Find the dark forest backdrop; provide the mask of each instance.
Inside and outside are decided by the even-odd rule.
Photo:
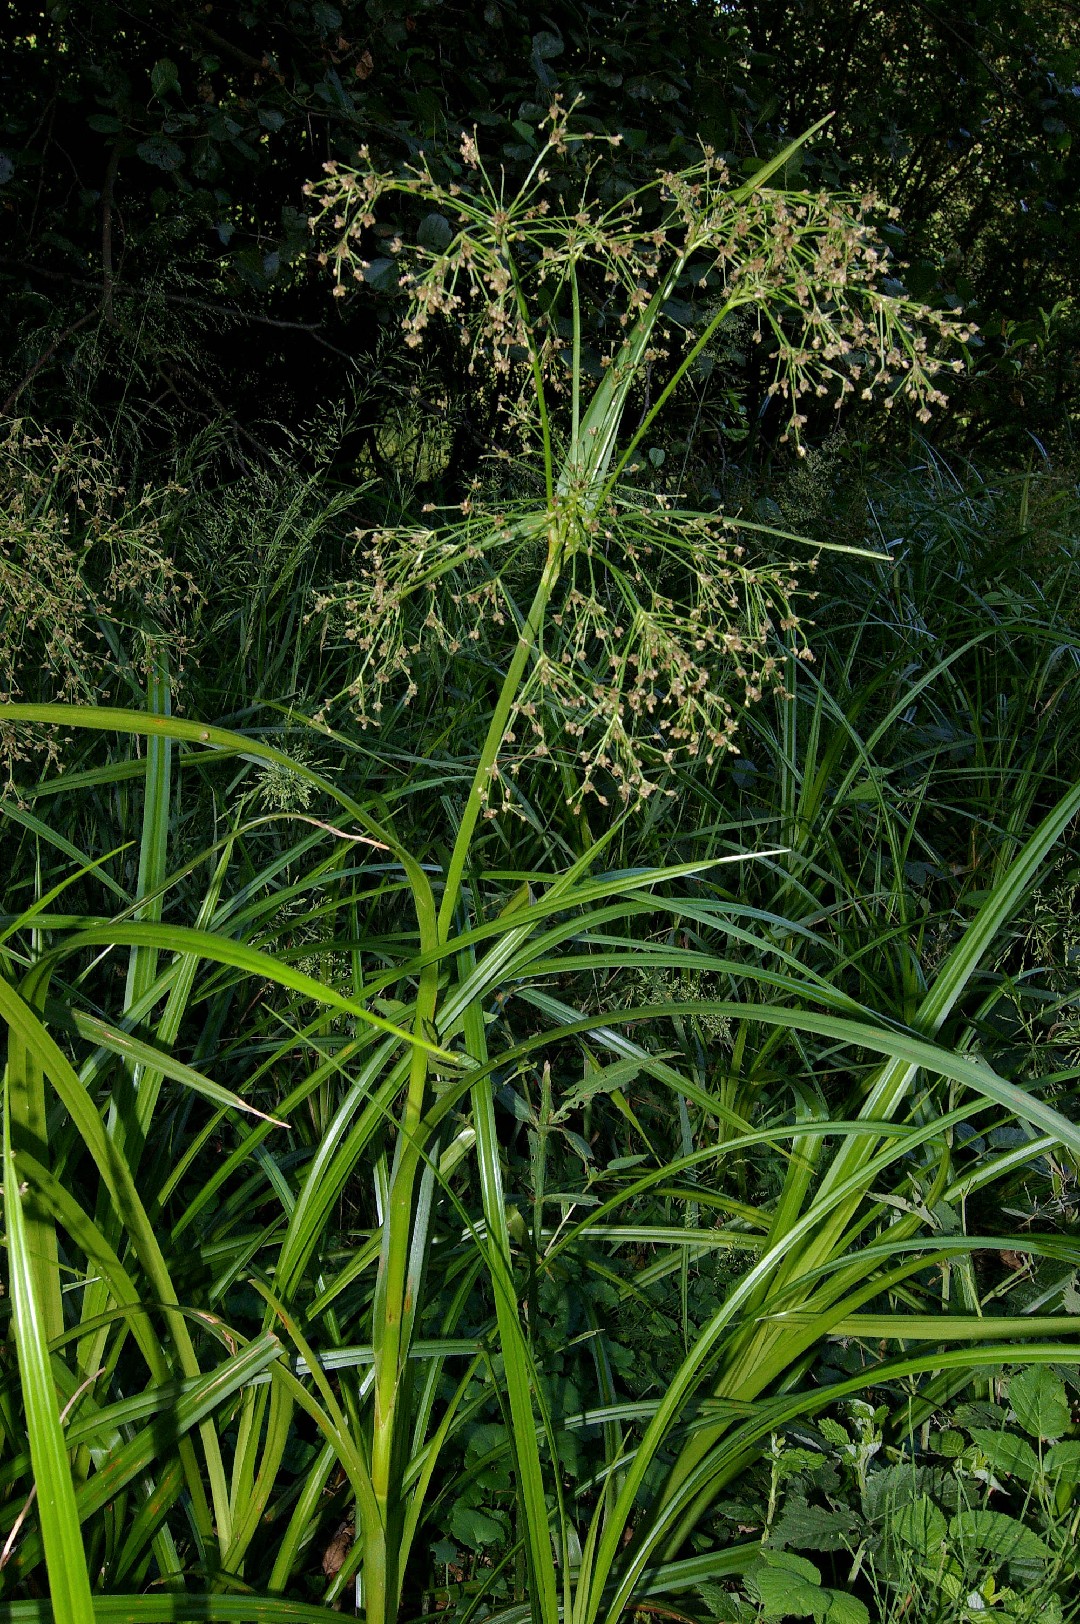
[[[807,185],[871,187],[900,213],[895,233],[913,292],[967,305],[985,335],[979,374],[957,397],[953,436],[965,448],[1003,438],[1015,447],[1017,423],[1042,438],[1059,432],[1075,401],[1080,20],[1068,0],[945,2],[941,0],[803,0],[803,4],[659,0],[654,4],[455,4],[450,0],[368,0],[363,4],[265,0],[233,5],[60,0],[43,8],[9,2],[0,78],[1,396],[5,412],[131,416],[160,441],[227,417],[240,447],[278,441],[279,425],[307,421],[355,388],[357,361],[371,354],[388,313],[376,298],[333,307],[312,268],[302,188],[327,158],[349,159],[363,142],[389,163],[456,144],[460,130],[478,126],[488,155],[519,177],[553,93],[577,102],[581,126],[622,133],[626,183],[688,160],[704,140],[747,171],[828,112],[834,120],[800,159]]]

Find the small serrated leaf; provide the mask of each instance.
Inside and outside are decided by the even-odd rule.
[[[604,1068],[594,1064],[588,1066],[583,1081],[560,1101],[560,1118],[579,1109],[596,1095],[604,1093],[611,1094],[620,1090],[639,1075],[642,1063],[634,1058],[616,1062]]]
[[[955,1459],[962,1455],[967,1445],[967,1441],[962,1432],[954,1428],[948,1428],[931,1435],[930,1442],[930,1447],[934,1452],[949,1458]]]
[[[1080,1441],[1071,1440],[1054,1444],[1047,1452],[1043,1464],[1043,1469],[1047,1477],[1069,1484],[1080,1484]]]
[[[789,1570],[766,1567],[754,1568],[748,1577],[747,1586],[760,1604],[763,1619],[803,1618],[810,1617],[824,1621],[831,1603],[830,1593],[820,1588],[820,1576],[810,1579]]]
[[[844,1592],[833,1590],[830,1594],[830,1603],[825,1624],[869,1624],[869,1615],[867,1607],[859,1598]]]
[[[761,1562],[770,1569],[795,1575],[820,1587],[821,1581],[820,1573],[813,1561],[789,1551],[780,1551],[767,1546],[762,1548],[760,1555]]]
[[[921,1554],[928,1556],[938,1551],[947,1533],[945,1517],[937,1506],[925,1495],[920,1495],[893,1513],[892,1528],[897,1537]]]
[[[1031,1436],[1045,1440],[1059,1439],[1071,1423],[1071,1412],[1064,1384],[1056,1374],[1045,1366],[1030,1366],[1011,1379],[1008,1389],[1009,1403],[1019,1423]]]
[[[819,1451],[790,1446],[786,1446],[776,1458],[772,1469],[778,1482],[814,1469],[822,1465],[823,1457]]]
[[[937,1569],[925,1566],[921,1567],[916,1571],[933,1586],[943,1591],[950,1601],[959,1602],[964,1592],[962,1581],[953,1573],[946,1569],[942,1570],[939,1565]]]
[[[833,1510],[810,1503],[803,1497],[791,1496],[785,1500],[783,1512],[770,1533],[770,1544],[778,1548],[793,1546],[800,1550],[833,1551],[848,1549],[857,1529],[857,1518],[848,1510]]]
[[[1015,1434],[981,1427],[971,1427],[970,1433],[971,1438],[986,1457],[995,1476],[1017,1476],[1028,1482],[1039,1472],[1038,1458],[1029,1442]]]
[[[475,1551],[504,1539],[505,1531],[500,1522],[479,1508],[468,1506],[458,1500],[453,1507],[448,1518],[448,1530],[457,1542]]]
[[[1049,1559],[1052,1553],[1049,1547],[1041,1538],[1019,1521],[1005,1514],[984,1508],[959,1511],[950,1521],[948,1531],[950,1539],[957,1544],[972,1546],[993,1552],[995,1558],[1004,1561],[1040,1561]]]

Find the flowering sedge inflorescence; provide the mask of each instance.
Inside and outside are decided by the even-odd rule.
[[[794,564],[749,558],[730,519],[682,510],[676,499],[644,489],[635,452],[678,381],[725,322],[747,321],[774,368],[770,391],[786,410],[786,434],[798,445],[808,396],[911,401],[921,419],[944,401],[942,344],[972,336],[967,324],[909,300],[892,281],[889,257],[871,223],[874,199],[734,185],[723,161],[707,148],[697,164],[614,199],[600,157],[613,138],[570,134],[567,111],[555,102],[533,168],[515,194],[485,169],[475,138],[466,134],[444,180],[426,159],[401,174],[380,171],[363,148],[354,167],[331,162],[307,191],[322,264],[333,272],[336,292],[389,275],[403,297],[405,343],[416,347],[436,320],[457,332],[474,385],[495,400],[504,431],[492,457],[516,478],[531,468],[539,500],[511,505],[496,483],[488,502],[478,487],[449,523],[429,529],[391,529],[358,535],[358,574],[317,600],[317,612],[333,615],[361,657],[348,694],[364,726],[378,721],[388,685],[409,700],[417,691],[416,662],[428,645],[453,652],[527,620],[507,582],[531,557],[536,580],[547,565],[541,616],[528,621],[531,649],[486,792],[492,805],[514,799],[510,783],[527,759],[572,753],[584,767],[577,792],[626,801],[653,793],[655,770],[682,753],[715,756],[733,748],[739,710],[780,683],[776,632],[806,656],[793,608]],[[394,198],[415,211],[420,228],[402,225],[379,262],[370,257],[382,206]],[[689,328],[674,321],[670,296],[689,281],[697,290],[697,314]],[[642,413],[635,432],[618,438],[629,401]]]
[[[85,703],[108,701],[127,663],[144,670],[145,634],[168,644],[176,658],[185,652],[183,628],[200,596],[193,580],[173,562],[163,516],[173,498],[184,493],[176,484],[130,492],[120,481],[100,440],[61,437],[14,420],[0,439],[0,701]],[[0,722],[0,757],[10,781],[14,764],[40,754],[56,759],[56,732]]]
[[[574,756],[584,770],[573,799],[589,794],[625,802],[655,793],[654,772],[682,755],[713,760],[734,748],[739,710],[781,684],[782,670],[770,641],[774,629],[790,635],[803,657],[811,657],[789,604],[797,586],[791,563],[750,565],[738,536],[722,517],[681,512],[634,492],[626,502],[616,492],[600,514],[582,515],[562,572],[559,591],[539,632],[527,674],[517,692],[488,792],[491,806],[507,806],[525,762]],[[454,656],[471,647],[488,663],[498,656],[493,646],[522,616],[513,591],[518,578],[543,561],[543,514],[525,506],[492,516],[478,507],[442,529],[358,531],[358,576],[316,596],[314,612],[325,616],[357,651],[353,677],[345,696],[363,727],[380,725],[387,695],[414,700],[422,662],[435,651]]]

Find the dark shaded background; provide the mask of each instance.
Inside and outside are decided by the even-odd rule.
[[[356,389],[391,317],[386,295],[334,302],[310,258],[302,188],[330,155],[347,158],[365,141],[389,164],[418,151],[453,153],[461,130],[478,124],[485,153],[513,172],[530,159],[532,132],[555,92],[580,100],[578,117],[591,127],[624,132],[619,182],[629,185],[710,142],[747,169],[829,111],[835,119],[804,157],[800,184],[872,186],[899,209],[908,286],[927,299],[963,301],[984,328],[982,360],[940,432],[963,448],[1022,454],[1024,437],[1067,437],[1076,403],[1077,135],[1080,131],[1080,16],[1069,0],[963,0],[733,0],[729,5],[682,0],[458,4],[445,0],[249,0],[248,4],[90,0],[35,6],[8,2],[0,74],[0,416],[26,414],[59,426],[78,421],[164,449],[214,422],[242,460],[282,446],[283,426],[309,423]],[[352,411],[353,435],[365,433],[363,408]]]

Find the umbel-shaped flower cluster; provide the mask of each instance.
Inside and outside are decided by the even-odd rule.
[[[656,789],[657,771],[681,755],[708,759],[734,749],[739,710],[782,681],[773,629],[797,638],[798,652],[810,657],[789,606],[797,583],[789,564],[750,565],[738,536],[722,517],[681,512],[639,495],[624,503],[616,492],[599,515],[587,515],[561,555],[561,575],[533,641],[483,793],[490,807],[510,806],[525,762],[575,758],[580,770],[571,799],[594,793],[601,801],[646,798]],[[315,605],[357,649],[353,680],[346,694],[362,727],[381,724],[388,695],[413,700],[428,656],[473,649],[490,664],[498,655],[497,643],[525,620],[513,588],[543,566],[547,535],[535,509],[491,515],[479,509],[440,529],[368,531],[358,536],[358,576],[318,595]]]
[[[488,809],[514,800],[513,781],[529,758],[577,758],[572,799],[589,792],[624,802],[649,796],[676,753],[716,755],[734,749],[738,712],[781,679],[783,647],[808,655],[792,606],[795,564],[750,558],[730,517],[686,511],[676,497],[644,488],[639,451],[673,392],[724,324],[739,316],[774,367],[770,394],[780,397],[797,450],[809,396],[911,401],[922,420],[946,400],[940,387],[944,347],[973,335],[957,313],[937,313],[905,296],[871,220],[874,199],[772,189],[767,184],[791,151],[739,186],[712,150],[690,169],[662,174],[635,191],[615,196],[603,151],[619,139],[571,134],[565,109],[554,104],[530,172],[514,194],[485,168],[474,136],[465,136],[443,179],[426,160],[400,174],[379,171],[363,148],[354,167],[331,162],[306,192],[336,295],[371,280],[400,290],[406,343],[415,347],[436,321],[458,333],[469,373],[496,403],[503,429],[492,458],[510,465],[485,500],[480,484],[440,526],[358,534],[357,573],[318,603],[360,655],[348,695],[363,725],[378,722],[387,690],[412,698],[424,648],[481,643],[500,668],[506,627],[518,635],[477,790]],[[388,204],[412,220],[376,254]],[[689,281],[697,292],[692,319],[672,295]],[[622,432],[631,402],[637,419],[633,432]]]

